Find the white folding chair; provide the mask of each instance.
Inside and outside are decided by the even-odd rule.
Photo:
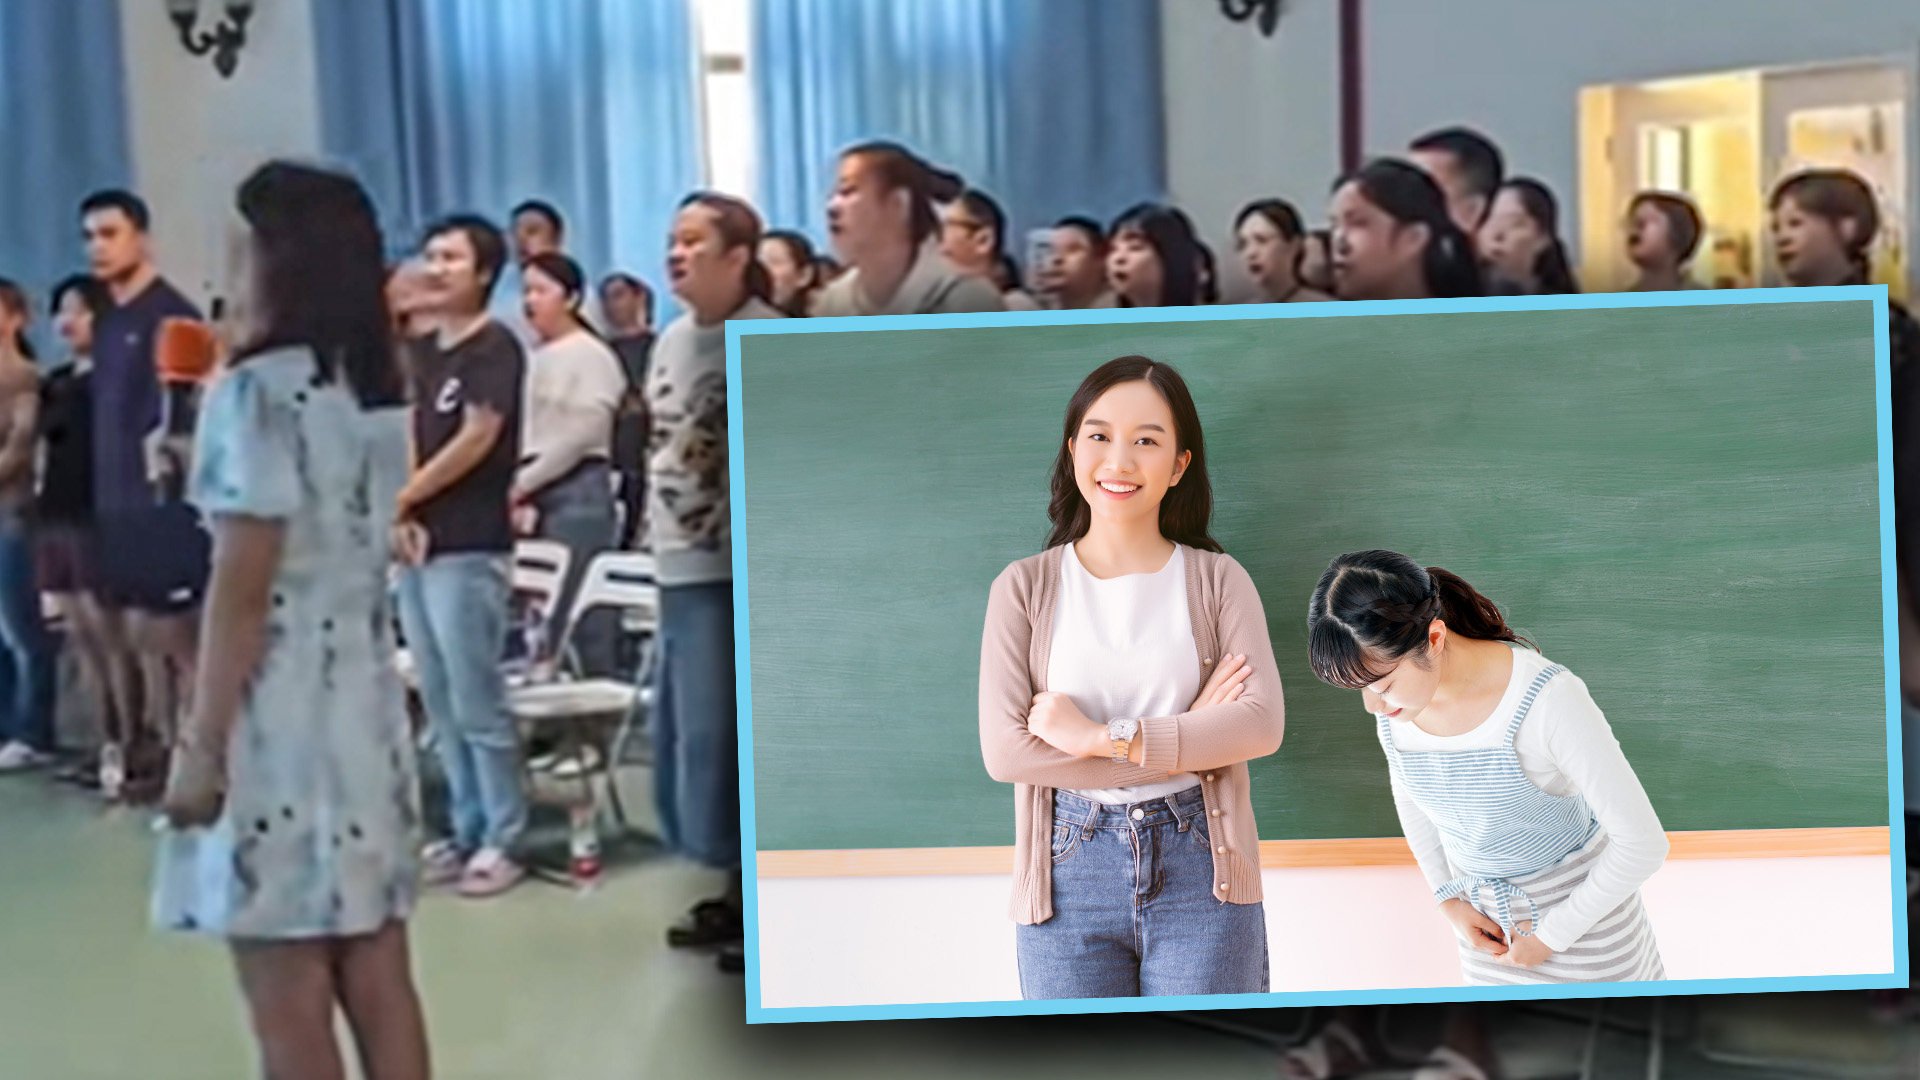
[[[581,780],[585,793],[598,809],[603,805],[592,787],[593,776],[601,776],[607,796],[605,804],[622,828],[628,823],[612,772],[623,756],[636,720],[652,695],[645,689],[653,663],[653,642],[658,622],[658,591],[652,558],[634,552],[605,552],[594,559],[583,576],[560,640],[557,656],[569,657],[573,635],[584,615],[605,608],[617,609],[634,618],[643,637],[641,662],[633,681],[608,678],[577,678],[512,688],[509,705],[518,722],[531,727],[561,726],[564,746],[561,767]],[[613,724],[614,734],[602,747],[600,761],[591,761],[586,750],[596,742],[590,735]]]
[[[512,593],[534,604],[547,619],[551,628],[559,615],[558,600],[563,591],[572,562],[572,550],[558,541],[522,540],[515,545],[510,585]]]

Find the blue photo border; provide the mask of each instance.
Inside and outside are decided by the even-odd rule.
[[[729,321],[726,329],[738,731],[746,941],[746,1018],[748,1023],[805,1022],[1140,1012],[1446,1002],[1522,1001],[1906,988],[1909,981],[1897,600],[1891,428],[1892,416],[1887,288],[1862,286],[1321,303]],[[1894,968],[1890,973],[1482,987],[1473,986],[1134,998],[944,1002],[835,1006],[762,1007],[761,994],[754,780],[748,560],[741,340],[745,336],[1019,327],[1198,322],[1420,314],[1519,312],[1630,308],[1734,306],[1869,300],[1874,316],[1875,378],[1888,764],[1889,878],[1894,920]]]

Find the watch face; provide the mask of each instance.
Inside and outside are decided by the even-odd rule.
[[[1111,722],[1109,726],[1109,732],[1110,738],[1121,740],[1127,740],[1132,738],[1137,730],[1138,724],[1137,720],[1131,719],[1122,719]]]

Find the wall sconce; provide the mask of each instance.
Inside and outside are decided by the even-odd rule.
[[[208,32],[196,31],[201,0],[165,0],[169,15],[178,29],[182,46],[192,55],[198,57],[213,53],[213,66],[223,79],[231,77],[237,66],[239,49],[245,44],[245,29],[254,7],[253,0],[229,0],[224,5],[224,17]]]
[[[1263,36],[1272,37],[1276,31],[1278,22],[1282,12],[1283,0],[1220,0],[1220,11],[1229,19],[1235,22],[1254,20]]]

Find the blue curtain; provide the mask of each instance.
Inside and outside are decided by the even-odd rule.
[[[758,199],[771,222],[824,238],[824,208],[841,148],[872,137],[899,140],[996,197],[1010,217],[1009,247],[1019,254],[1019,234],[1069,213],[1089,213],[1104,220],[1136,201],[1166,195],[1158,0],[754,0],[753,72],[758,131]]]
[[[353,169],[373,190],[394,252],[410,249],[429,220],[452,211],[480,211],[504,227],[510,207],[526,197],[549,200],[567,216],[567,250],[592,275],[625,268],[659,285],[667,232],[678,200],[699,185],[703,172],[697,122],[697,59],[688,0],[359,0],[313,4],[324,150]]]
[[[67,0],[59,3],[0,1],[0,275],[15,279],[30,290],[43,313],[48,289],[64,275],[85,268],[77,214],[78,202],[93,189],[131,184],[132,166],[126,115],[118,0]],[[38,318],[33,335],[45,357],[52,336],[46,318]]]

